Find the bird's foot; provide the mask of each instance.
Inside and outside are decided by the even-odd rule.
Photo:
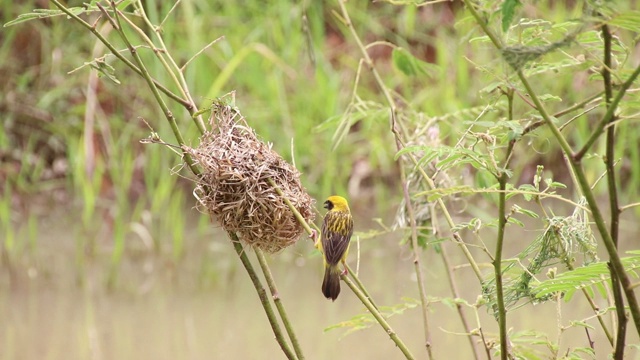
[[[318,235],[317,231],[315,229],[311,229],[311,235],[310,233],[309,237],[314,243],[316,243]]]
[[[348,271],[347,268],[344,268],[342,272],[341,271],[341,275],[346,275],[344,276],[348,275]]]

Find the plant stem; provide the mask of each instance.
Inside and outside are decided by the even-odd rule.
[[[138,53],[136,48],[130,42],[123,29],[119,14],[115,2],[111,1],[111,5],[114,13],[113,17],[110,16],[105,8],[98,2],[97,5],[110,22],[116,31],[125,43],[138,66],[144,79],[149,87],[162,111],[169,123],[173,133],[182,149],[185,144],[184,139],[179,129],[175,118],[162,97],[159,92],[158,89]],[[183,149],[182,151],[184,159],[188,166],[194,174],[200,173],[195,163],[190,154]]]
[[[446,248],[446,244],[443,243],[440,250],[441,257],[446,270],[447,278],[449,282],[450,288],[452,292],[453,298],[460,298],[459,292],[452,272],[452,268],[450,264]],[[462,304],[456,302],[456,308],[461,321],[466,333],[470,335],[468,337],[470,344],[475,359],[479,359],[479,355],[473,338],[472,331],[466,319],[465,312],[464,314]]]
[[[600,135],[605,127],[613,117],[619,103],[628,89],[640,74],[640,66],[638,66],[627,80],[623,83],[596,129],[580,151],[574,155],[571,147],[551,118],[523,72],[518,70],[517,75],[536,107],[539,113],[546,123],[564,153],[568,157],[571,168],[574,172],[579,186],[591,210],[594,221],[610,258],[611,265],[617,274],[628,302],[629,307],[638,335],[640,335],[640,308],[629,278],[620,259],[616,246],[607,228],[606,224],[581,163],[582,158]],[[502,45],[495,35],[474,8],[471,0],[463,0],[476,22],[490,38],[498,50],[502,50]]]
[[[292,351],[283,334],[265,290],[254,269],[236,235],[229,232],[228,234],[233,244],[234,248],[247,272],[258,294],[258,296],[263,307],[278,343],[288,359],[295,360],[296,356]]]
[[[281,300],[273,277],[263,252],[258,248],[254,248],[255,253],[265,277],[267,283],[278,312],[293,346],[296,355],[299,360],[305,359],[297,338],[289,320]]]
[[[125,19],[134,29],[140,30],[118,10],[114,1],[110,1],[113,14],[112,17],[100,2],[97,6],[123,40],[137,64],[137,66],[122,55],[99,31],[69,10],[57,0],[51,0],[59,9],[81,24],[97,37],[115,56],[133,70],[144,78],[167,119],[180,146],[184,146],[185,142],[177,125],[176,120],[161,96],[159,90],[186,108],[192,115],[198,112],[195,103],[189,94],[187,82],[171,56],[167,55],[179,74],[180,80],[176,79],[174,74],[161,56],[158,56],[177,83],[184,96],[190,100],[185,100],[176,95],[152,78],[140,57],[136,48],[131,43],[123,30],[121,18]],[[245,253],[236,235],[232,233],[227,233],[238,255],[254,285],[277,340],[288,359],[297,359],[284,339],[276,317],[266,295],[266,292]],[[276,305],[299,359],[303,359],[299,344],[291,327],[282,304],[279,299],[273,278],[266,262],[261,262],[261,266],[273,295]],[[184,160],[196,177],[200,174],[200,170],[195,164],[190,155],[183,151]],[[200,133],[204,133],[206,129],[200,115],[195,118]],[[169,54],[160,35],[158,34],[164,53]],[[142,31],[141,35],[152,47],[153,44]],[[257,249],[259,261],[264,259],[264,255]],[[143,17],[148,25],[153,28],[143,11]],[[140,3],[138,11],[143,8]]]
[[[406,209],[409,216],[411,231],[411,246],[413,254],[414,272],[415,270],[421,303],[423,325],[424,329],[425,345],[429,359],[433,359],[431,337],[429,328],[428,313],[428,303],[421,266],[417,233],[415,216],[413,208],[406,178],[406,172],[404,166],[400,162],[400,167],[402,186]]]
[[[401,136],[396,127],[396,117],[397,107],[389,89],[386,86],[374,65],[366,49],[354,28],[347,9],[344,4],[345,0],[338,0],[344,24],[349,29],[361,52],[362,58],[365,64],[372,74],[390,109],[390,121],[391,129],[396,141],[396,146],[399,150],[405,146]],[[466,258],[479,281],[483,282],[483,277],[478,265],[465,243],[457,232],[452,232],[451,236],[453,241],[459,246]],[[412,164],[417,168],[423,179],[430,189],[435,189],[436,185],[419,164],[418,160],[410,153],[406,153]],[[441,198],[436,201],[447,222],[449,228],[455,228],[455,223],[444,202]]]
[[[507,360],[509,352],[506,324],[506,318],[507,314],[504,301],[504,294],[502,274],[502,258],[506,220],[506,186],[508,178],[506,171],[503,171],[498,178],[500,192],[498,195],[498,232],[495,252],[493,262],[496,287],[496,298],[497,304],[501,354],[501,359]],[[513,110],[514,90],[510,89],[505,92],[508,102],[508,109],[507,120],[513,120]],[[506,153],[503,168],[508,169],[515,142],[515,140],[509,142]]]
[[[59,2],[59,0],[51,0],[56,6],[68,16],[72,18],[86,28],[110,50],[112,54],[139,75],[143,76],[141,69],[140,69],[128,59],[121,54],[95,27],[85,21]],[[189,110],[192,105],[187,100],[183,99],[155,80],[152,80],[155,86],[166,95]]]
[[[617,189],[616,179],[614,170],[615,154],[615,126],[613,123],[616,119],[615,115],[609,119],[606,135],[606,155],[605,160],[610,209],[610,233],[616,250],[618,246],[619,220],[620,212]],[[620,286],[620,281],[617,273],[613,267],[608,266],[611,274],[612,288],[617,317],[617,331],[614,354],[614,359],[618,360],[622,360],[624,356],[625,341],[627,325],[628,320],[625,311],[624,304],[624,300]],[[604,24],[601,29],[604,45],[604,65],[602,71],[603,80],[605,91],[605,103],[608,111],[612,104],[613,89],[611,77],[611,69],[612,63],[611,58],[612,36],[608,25]]]
[[[378,307],[364,285],[360,280],[356,274],[356,272],[352,271],[352,270],[348,264],[345,264],[346,268],[347,269],[349,274],[354,281],[358,287],[363,293],[368,300],[369,300],[376,309],[378,309]]]
[[[377,309],[369,300],[365,295],[346,275],[341,275],[341,279],[350,287],[353,292],[367,308],[374,317],[380,324],[385,331],[398,347],[407,359],[415,359],[414,357],[406,346],[398,336],[392,329],[382,315]]]
[[[154,31],[162,49],[162,53],[166,55],[173,68],[173,71],[167,67],[167,71],[177,84],[182,94],[192,105],[195,109],[195,103],[189,91],[188,85],[183,73],[168,50],[161,35],[161,28],[154,26],[151,22],[146,14],[141,0],[135,2],[137,10],[141,15],[146,24]],[[193,119],[202,134],[206,131],[202,115],[198,115]],[[154,46],[154,51],[163,63],[165,63],[163,58],[158,51],[156,51]]]
[[[603,131],[605,126],[612,122],[618,105],[624,96],[626,92],[640,74],[640,64],[630,76],[620,87],[615,97],[611,100],[606,112],[596,127],[591,136],[584,145],[581,150],[574,155],[575,161],[580,161],[595,142],[599,138]]]

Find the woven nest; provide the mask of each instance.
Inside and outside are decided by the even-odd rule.
[[[257,247],[269,253],[275,253],[296,242],[304,230],[284,200],[288,199],[308,223],[314,220],[314,200],[307,194],[300,181],[300,173],[273,150],[271,146],[261,141],[239,112],[230,106],[215,104],[211,118],[212,131],[203,134],[199,147],[186,149],[199,164],[203,170],[195,192],[200,203],[199,208],[213,216],[226,231],[235,233],[243,243]],[[268,180],[271,179],[284,194],[280,196]]]

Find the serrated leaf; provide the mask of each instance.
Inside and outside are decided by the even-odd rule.
[[[514,18],[515,12],[516,7],[520,5],[519,0],[505,0],[502,4],[501,8],[502,22],[502,28],[503,32],[507,31]]]

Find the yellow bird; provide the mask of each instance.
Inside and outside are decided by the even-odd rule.
[[[340,274],[346,274],[346,262],[350,240],[353,233],[353,219],[346,199],[339,196],[330,196],[324,203],[324,208],[328,210],[327,214],[325,215],[321,233],[320,249],[324,255],[324,264],[325,272],[322,287],[322,291],[325,297],[334,301],[338,296],[340,292]],[[338,268],[341,261],[345,267],[343,271]]]

